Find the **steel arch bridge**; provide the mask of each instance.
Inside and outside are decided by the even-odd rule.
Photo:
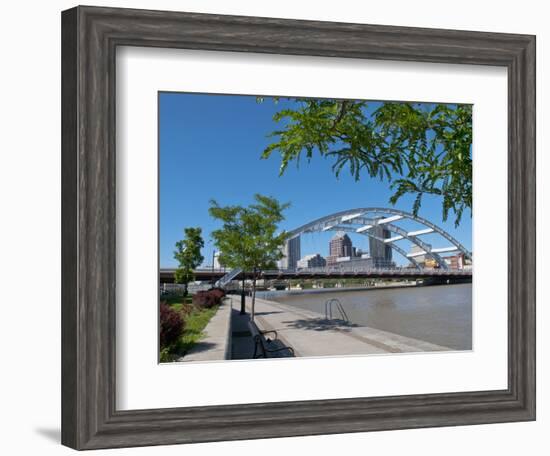
[[[389,246],[412,263],[418,270],[423,268],[414,258],[423,255],[432,259],[438,264],[441,269],[448,269],[447,263],[441,258],[440,253],[455,252],[461,252],[465,258],[472,260],[472,254],[457,240],[443,229],[423,218],[401,210],[391,208],[368,207],[351,209],[331,214],[317,219],[290,231],[288,242],[306,233],[334,231],[340,231],[364,235],[377,240]],[[450,243],[450,246],[434,247],[423,241],[420,237],[429,234],[437,234]],[[409,231],[395,224],[398,220],[412,220],[424,228],[417,230]],[[401,240],[407,240],[420,248],[420,252],[408,253],[395,243]],[[382,225],[394,235],[390,238],[382,238],[375,235],[371,230],[376,225]]]

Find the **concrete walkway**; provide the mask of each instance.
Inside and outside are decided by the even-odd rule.
[[[243,315],[240,314],[240,296],[233,296],[233,307],[231,320],[232,332],[232,352],[231,359],[252,359],[254,351],[254,342],[248,327],[248,323],[250,319],[250,315],[246,313]]]
[[[204,329],[205,337],[198,342],[182,357],[178,359],[178,362],[201,361],[209,361],[231,359],[231,325],[232,303],[232,299],[224,299],[218,310]]]
[[[244,316],[240,314],[240,297],[234,297],[232,315],[232,352],[231,359],[252,359],[255,351],[255,342],[250,331],[248,324],[250,320],[250,314],[245,312]],[[275,358],[288,357],[292,357],[292,352],[286,349],[271,352],[270,357]],[[272,334],[266,335],[271,339],[269,347],[271,350],[286,347],[280,340],[274,340]]]
[[[255,309],[256,313],[255,320],[260,329],[267,330],[276,330],[281,341],[286,345],[294,348],[296,356],[306,357],[321,356],[423,352],[432,351],[446,351],[451,349],[446,347],[365,326],[359,326],[339,320],[327,320],[324,316],[313,312],[282,304],[257,298]],[[250,311],[251,300],[247,297],[247,311]]]
[[[293,348],[297,357],[333,356],[440,351],[450,350],[449,348],[365,326],[356,325],[339,320],[327,320],[323,315],[284,304],[257,298],[255,321],[261,330],[276,330],[280,343]],[[240,296],[229,295],[205,328],[205,337],[194,346],[185,356],[177,360],[181,362],[198,361],[209,361],[231,359],[253,359],[254,343],[248,327],[250,312],[251,298],[247,297],[246,301],[247,313],[240,316]],[[281,356],[290,356],[284,352]]]

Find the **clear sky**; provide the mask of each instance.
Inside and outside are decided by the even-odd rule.
[[[222,205],[246,205],[252,202],[254,193],[264,194],[292,204],[280,229],[290,230],[315,219],[342,210],[363,207],[392,207],[388,201],[391,194],[388,182],[369,178],[365,173],[357,183],[346,171],[337,180],[331,169],[333,159],[315,156],[310,163],[303,159],[298,169],[293,162],[282,177],[277,174],[281,160],[277,152],[265,160],[260,159],[261,152],[271,142],[267,135],[277,127],[272,119],[273,113],[294,102],[283,100],[277,105],[267,97],[263,103],[257,103],[256,96],[159,93],[159,174],[160,200],[159,243],[161,267],[177,266],[172,254],[175,242],[183,237],[183,227],[200,226],[203,231],[205,264],[210,264],[214,247],[210,239],[210,232],[220,225],[208,215],[209,201],[214,198]],[[442,221],[441,200],[425,195],[419,215],[442,227],[471,250],[471,217],[469,211],[465,212],[460,226],[455,229],[453,213],[447,222]],[[333,233],[323,233],[302,235],[301,256],[313,253],[328,254],[328,242]],[[403,196],[394,207],[411,212],[413,196]],[[353,245],[368,251],[368,237],[359,235],[352,236]],[[437,236],[427,235],[422,238],[436,247],[444,247],[450,244]],[[394,252],[394,258],[398,264],[408,263]],[[403,228],[415,229],[415,224],[400,223]],[[407,241],[399,245],[407,251],[411,248]]]

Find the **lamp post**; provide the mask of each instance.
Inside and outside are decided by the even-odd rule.
[[[241,304],[240,315],[244,315],[246,313],[245,304],[245,275],[243,270],[242,274],[243,274],[242,280],[241,297]]]
[[[212,288],[215,284],[215,280],[214,273],[215,268],[214,266],[216,250],[214,249],[213,248],[212,259],[212,265],[211,269],[212,275]]]

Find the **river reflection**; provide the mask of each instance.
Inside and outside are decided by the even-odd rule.
[[[448,347],[454,350],[470,350],[472,346],[472,284],[459,284],[408,288],[376,289],[360,291],[340,291],[321,293],[290,294],[286,292],[268,292],[259,296],[278,302],[319,313],[324,315],[326,300],[333,298],[339,298],[351,323],[387,331]]]

